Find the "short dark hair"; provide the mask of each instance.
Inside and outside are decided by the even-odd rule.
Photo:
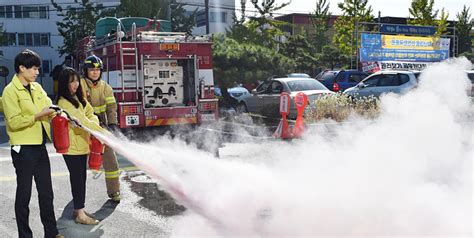
[[[77,108],[79,107],[79,103],[81,103],[84,108],[86,105],[86,101],[84,97],[80,79],[80,77],[79,73],[72,68],[69,67],[63,68],[59,74],[58,81],[58,94],[56,99],[55,102],[57,104],[61,96],[72,104]],[[70,82],[69,82],[71,78],[75,78],[79,81],[79,85],[76,92],[77,100],[71,94],[68,87]]]
[[[32,66],[40,67],[41,63],[41,59],[39,55],[33,51],[28,49],[26,49],[21,52],[17,54],[15,58],[14,65],[16,73],[20,73],[20,66],[22,65],[28,69],[34,67]]]

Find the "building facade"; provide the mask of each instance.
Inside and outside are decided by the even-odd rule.
[[[63,20],[49,0],[18,0],[14,2],[7,0],[0,0],[0,24],[3,29],[6,41],[3,45],[0,45],[0,66],[4,66],[8,68],[9,74],[4,78],[0,78],[0,92],[3,91],[4,86],[9,82],[15,73],[13,64],[15,55],[23,49],[30,49],[38,53],[42,57],[42,62],[40,74],[37,80],[49,94],[53,94],[53,83],[50,73],[55,66],[64,62],[64,56],[59,56],[58,49],[63,43],[63,38],[59,34],[56,22]],[[209,0],[209,23],[210,33],[219,32],[223,32],[233,24],[233,16],[235,9],[235,4],[234,0]],[[178,0],[178,2],[185,4],[185,8],[189,13],[197,9],[196,24],[192,34],[200,35],[206,33],[206,29],[205,4],[204,0]],[[100,3],[107,7],[113,7],[120,4],[120,0],[92,0],[92,2]],[[79,6],[74,4],[74,0],[54,0],[63,8]]]
[[[53,85],[50,73],[55,65],[63,63],[65,56],[60,56],[57,49],[63,44],[63,38],[59,35],[56,22],[61,21],[62,17],[58,15],[50,0],[18,0],[14,2],[6,0],[0,0],[0,22],[3,26],[4,35],[6,36],[6,42],[0,46],[0,51],[2,55],[0,58],[0,66],[4,66],[8,68],[9,73],[7,77],[0,79],[0,90],[3,91],[5,84],[9,82],[15,73],[14,66],[14,58],[18,52],[24,49],[30,49],[38,53],[42,59],[42,63],[39,77],[37,78],[37,82],[41,84],[48,94],[53,94]],[[61,7],[66,8],[74,4],[74,0],[55,0]],[[106,6],[113,6],[118,5],[119,1],[115,0],[96,0]]]
[[[209,33],[225,32],[229,28],[233,25],[233,18],[235,11],[235,0],[209,0]],[[196,21],[196,25],[193,30],[193,34],[197,35],[201,35],[206,34],[206,21],[205,0],[178,0],[179,3],[185,4],[184,8],[190,13],[197,9]]]

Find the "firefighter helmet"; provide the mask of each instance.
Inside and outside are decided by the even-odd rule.
[[[103,70],[103,64],[102,60],[98,57],[94,55],[90,55],[92,56],[87,57],[84,62],[84,67],[85,69],[94,68],[98,68],[102,70]]]
[[[95,55],[90,55],[92,56],[88,56],[84,61],[83,69],[84,77],[88,78],[88,69],[96,68],[100,69],[100,72],[99,79],[101,79],[103,68],[103,63],[101,59]]]

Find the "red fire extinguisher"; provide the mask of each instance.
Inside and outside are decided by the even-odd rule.
[[[51,125],[52,123],[53,143],[55,148],[58,154],[59,153],[67,153],[70,144],[69,137],[68,119],[62,115],[62,111],[59,107],[55,107],[53,106],[49,108],[56,110],[57,114],[56,115],[52,120]]]
[[[93,136],[91,136],[90,143],[90,151],[88,165],[89,163],[89,168],[95,170],[99,170],[102,164],[102,155],[104,151],[104,146],[98,139]]]

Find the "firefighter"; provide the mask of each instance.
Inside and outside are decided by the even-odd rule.
[[[117,129],[117,107],[111,86],[101,79],[103,68],[103,64],[101,59],[95,55],[91,55],[84,60],[83,71],[84,76],[81,80],[81,85],[83,85],[84,94],[94,109],[94,113],[98,116],[101,126],[110,130],[114,130]],[[105,150],[103,156],[103,165],[105,172],[105,177],[108,196],[115,202],[120,202],[119,168],[116,156],[114,152],[109,146],[105,146]]]

